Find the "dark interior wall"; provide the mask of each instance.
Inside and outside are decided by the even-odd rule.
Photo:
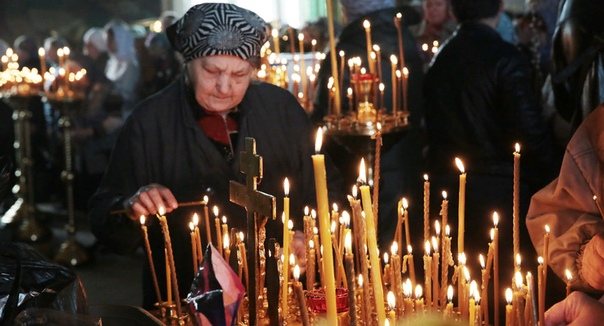
[[[94,26],[101,27],[112,18],[120,18],[130,23],[138,20],[158,17],[161,12],[161,0],[0,0],[0,38],[12,45],[14,39],[19,35],[26,34],[33,36],[41,43],[43,39],[51,35],[60,35],[68,39],[71,45],[77,46],[81,41],[81,37],[88,28]]]

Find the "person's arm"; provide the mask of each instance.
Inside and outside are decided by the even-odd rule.
[[[577,157],[570,154],[568,149],[562,164],[559,178],[554,181],[533,196],[527,216],[526,223],[532,241],[539,255],[543,255],[543,248],[545,229],[545,225],[550,225],[551,231],[548,257],[550,266],[559,277],[565,279],[564,272],[567,268],[577,275],[573,284],[574,288],[590,291],[594,290],[584,278],[582,267],[585,253],[589,256],[591,252],[585,252],[586,246],[595,235],[604,231],[604,222],[593,199],[594,194],[590,188],[590,181],[595,180],[594,171],[590,174],[582,168],[584,164],[577,161]],[[604,265],[600,270],[604,272]],[[594,166],[594,170],[598,169]]]
[[[544,325],[548,326],[565,325],[598,325],[604,318],[604,296],[598,300],[593,299],[584,293],[575,291],[570,294],[567,298],[551,307],[545,314],[545,318]]]

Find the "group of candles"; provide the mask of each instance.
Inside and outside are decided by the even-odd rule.
[[[87,73],[85,69],[71,69],[68,63],[70,52],[69,47],[64,47],[57,50],[58,65],[47,70],[46,56],[46,52],[43,47],[38,50],[38,54],[40,62],[40,69],[24,67],[20,69],[18,62],[18,56],[10,47],[1,58],[2,66],[2,71],[0,71],[0,89],[3,91],[8,91],[14,94],[25,95],[39,95],[45,89],[46,94],[60,99],[65,98],[82,97],[85,84],[85,77]]]

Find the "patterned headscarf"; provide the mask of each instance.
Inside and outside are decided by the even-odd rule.
[[[244,60],[259,56],[261,47],[268,39],[265,21],[255,13],[232,4],[218,3],[203,3],[190,8],[184,16],[167,28],[167,34],[174,48],[181,53],[187,62],[199,57],[217,55],[229,55],[236,56]]]

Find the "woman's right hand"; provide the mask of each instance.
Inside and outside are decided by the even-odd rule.
[[[165,213],[169,213],[178,207],[178,203],[170,189],[159,184],[150,184],[140,188],[135,194],[125,201],[124,205],[130,218],[137,221],[141,215],[145,215],[145,216],[157,214],[162,208]]]

